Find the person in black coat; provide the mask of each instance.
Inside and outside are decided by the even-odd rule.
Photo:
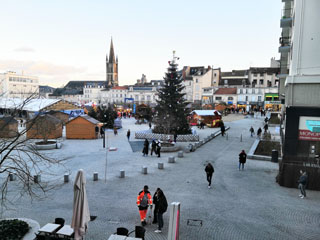
[[[161,233],[162,232],[161,229],[162,229],[164,224],[163,223],[163,215],[167,210],[168,204],[165,196],[163,192],[159,187],[156,193],[156,206],[158,210],[157,211],[158,225],[158,229],[154,231],[157,233]]]
[[[242,164],[242,170],[244,170],[244,165],[246,162],[246,158],[247,156],[244,150],[243,149],[239,155],[239,170],[240,172],[240,167]]]
[[[155,140],[152,140],[151,147],[151,157],[154,151],[155,154],[157,154],[157,149],[156,151],[157,145],[157,144]]]
[[[206,176],[207,176],[207,180],[209,184],[208,183],[208,188],[211,188],[211,184],[212,176],[214,172],[214,169],[211,163],[208,163],[205,168]]]
[[[158,222],[158,201],[157,192],[161,189],[159,188],[158,187],[153,196],[153,204],[155,205],[154,210],[154,217],[152,222],[153,224],[157,224]]]
[[[144,143],[143,152],[142,150],[143,156],[148,156],[149,145],[149,141],[146,139],[145,139]]]
[[[225,132],[225,126],[223,122],[222,122],[220,127],[221,131],[221,135],[224,136]]]

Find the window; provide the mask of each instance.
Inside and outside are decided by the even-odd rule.
[[[199,82],[197,78],[196,81],[197,84]]]
[[[222,97],[215,97],[215,100],[222,100]]]
[[[279,97],[278,96],[274,96],[273,100],[275,101],[279,101]]]
[[[228,80],[224,80],[224,84],[227,85],[228,85]]]
[[[218,74],[214,73],[214,77],[218,76],[216,75]]]
[[[248,96],[245,96],[245,101],[248,101]]]
[[[272,96],[267,96],[266,99],[266,101],[272,101]]]
[[[260,79],[260,85],[263,85],[264,84],[264,80],[262,79]]]
[[[261,74],[259,75],[263,77],[264,75],[264,73],[259,73]]]
[[[151,101],[151,96],[148,95],[147,97],[147,101]]]
[[[260,96],[258,96],[258,101],[261,102],[262,97]]]
[[[233,100],[233,97],[228,97],[228,100]]]
[[[244,93],[243,92],[243,89],[240,89],[240,94]]]
[[[253,74],[254,77],[257,77],[257,74]]]

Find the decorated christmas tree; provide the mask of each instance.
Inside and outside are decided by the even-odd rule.
[[[186,108],[187,103],[184,98],[185,93],[181,93],[184,88],[182,84],[182,79],[180,75],[177,70],[178,65],[176,62],[179,58],[175,57],[175,52],[173,52],[173,60],[169,62],[168,72],[165,74],[164,81],[164,86],[158,90],[159,101],[157,99],[157,105],[155,109],[155,115],[153,121],[155,125],[154,130],[155,133],[172,134],[187,134],[191,133],[190,127],[188,123],[187,117],[189,112]]]

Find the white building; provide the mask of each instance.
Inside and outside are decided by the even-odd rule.
[[[0,75],[0,96],[10,98],[20,98],[22,99],[30,97],[32,95],[39,95],[39,84],[38,77],[22,75],[19,75],[14,72],[8,71],[10,72],[2,73]]]
[[[215,92],[213,96],[213,99],[214,103],[218,103],[216,104],[223,102],[227,104],[228,105],[232,105],[235,107],[237,103],[237,88],[218,88]]]
[[[98,104],[100,104],[103,100],[103,98],[101,90],[103,90],[105,85],[105,83],[97,82],[89,82],[85,84],[83,90],[83,97],[82,99],[84,103],[94,102]]]
[[[128,87],[126,86],[116,86],[109,89],[105,89],[101,90],[101,94],[102,98],[101,103],[104,104],[122,104],[125,102],[125,98],[127,98],[128,92]]]
[[[183,68],[182,72],[183,84],[185,88],[182,93],[185,93],[185,98],[187,102],[201,102],[202,98],[202,94],[203,88],[207,88],[213,86],[217,86],[219,85],[220,73],[220,68],[214,69],[210,67],[207,68],[203,67],[190,67],[188,66]]]

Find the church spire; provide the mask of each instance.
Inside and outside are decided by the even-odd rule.
[[[116,63],[115,58],[114,49],[113,45],[113,41],[111,37],[110,51],[109,56],[109,63]]]

